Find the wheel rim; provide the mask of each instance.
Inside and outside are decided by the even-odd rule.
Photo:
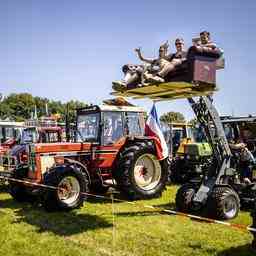
[[[227,218],[230,219],[235,217],[237,212],[238,207],[237,205],[237,201],[235,197],[231,196],[227,198],[224,201],[224,213]]]
[[[158,185],[161,178],[161,167],[159,162],[155,156],[150,154],[144,154],[138,158],[135,164],[134,169],[134,176],[136,184],[138,187],[144,190],[149,190],[153,189]]]
[[[80,192],[80,186],[79,182],[76,177],[70,176],[66,176],[68,177],[63,178],[59,184],[58,188],[57,193],[59,200],[68,205],[69,205],[75,202],[79,196]]]
[[[185,194],[185,202],[187,205],[191,204],[192,201],[195,194],[195,190],[192,188],[191,188],[187,190]]]

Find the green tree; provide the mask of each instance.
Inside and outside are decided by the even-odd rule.
[[[4,102],[0,102],[0,119],[11,119],[11,110],[9,106],[9,105]]]
[[[64,109],[65,107],[65,110],[63,114],[63,118],[65,118],[65,115],[68,107],[69,115],[69,121],[73,123],[75,122],[76,116],[76,109],[84,107],[85,107],[89,104],[87,104],[83,102],[71,100],[72,101],[70,101],[66,103]]]
[[[69,105],[70,117],[72,123],[75,119],[75,110],[81,107],[85,107],[87,104],[83,102],[77,101],[72,100],[66,103],[62,103],[61,101],[48,100],[50,99],[39,97],[34,97],[30,94],[26,93],[22,93],[18,94],[11,94],[3,98],[0,102],[0,119],[8,119],[16,121],[23,121],[30,118],[32,112],[34,113],[36,106],[37,113],[37,117],[45,116],[47,115],[46,110],[46,104],[48,108],[48,115],[56,114],[60,115],[60,121],[64,121],[65,119],[67,104]]]
[[[183,114],[179,112],[170,111],[170,112],[165,113],[160,117],[160,121],[167,123],[176,122],[185,122],[185,118]]]
[[[35,103],[34,99],[32,95],[27,93],[23,93],[17,94],[13,93],[6,97],[5,97],[1,103],[5,105],[5,109],[6,111],[7,109],[9,118],[18,121],[22,121],[22,120],[30,118],[31,112],[33,112]],[[5,116],[4,112],[2,116]]]

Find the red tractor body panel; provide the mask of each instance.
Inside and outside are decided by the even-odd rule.
[[[42,164],[42,159],[45,158],[52,159],[50,163],[56,164],[67,159],[77,160],[88,168],[91,176],[96,175],[96,171],[100,169],[102,179],[107,179],[112,178],[112,172],[115,167],[115,162],[122,148],[126,143],[129,138],[127,137],[123,137],[114,144],[113,145],[105,146],[100,145],[91,143],[44,143],[34,144],[33,152],[34,154],[34,168],[29,168],[28,178],[33,180],[36,182],[42,182],[43,178],[43,174],[47,171],[47,168],[51,168],[53,166],[49,166],[46,168]],[[148,140],[153,140],[156,146],[156,151],[160,150],[157,144],[157,138],[153,137],[147,137]]]

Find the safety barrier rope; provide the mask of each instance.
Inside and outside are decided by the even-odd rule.
[[[84,192],[80,192],[80,195],[83,195],[92,197],[100,199],[110,200],[113,205],[113,202],[121,202],[129,204],[136,206],[140,206],[144,208],[148,208],[173,215],[181,216],[184,217],[188,218],[192,220],[196,220],[223,225],[232,228],[249,231],[250,232],[256,233],[256,228],[255,228],[241,224],[236,224],[209,218],[201,216],[179,212],[174,210],[164,209],[160,207],[143,204],[140,204],[133,202],[125,200],[114,198],[112,193],[111,197]],[[37,183],[28,181],[9,177],[3,176],[0,175],[0,179],[7,181],[10,181],[24,184],[39,187],[56,190],[64,190],[66,189],[58,187]],[[78,191],[72,191],[72,190],[69,192],[74,192],[76,193]]]

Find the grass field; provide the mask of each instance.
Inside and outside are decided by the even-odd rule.
[[[256,255],[249,247],[253,236],[248,232],[229,228],[225,226],[193,221],[183,217],[164,214],[141,206],[145,204],[174,209],[174,200],[177,187],[170,185],[161,198],[144,201],[138,201],[135,206],[125,203],[116,203],[112,205],[111,202],[95,199],[91,199],[84,204],[83,208],[69,212],[53,213],[46,213],[42,207],[25,203],[16,203],[3,189],[0,193],[0,217],[1,221],[0,236],[0,255],[68,255],[87,255],[111,255],[115,256],[136,255],[144,256],[149,255],[175,255],[190,256],[194,255],[201,256],[206,255],[231,256]],[[252,223],[248,212],[242,212],[233,222],[248,225]]]

